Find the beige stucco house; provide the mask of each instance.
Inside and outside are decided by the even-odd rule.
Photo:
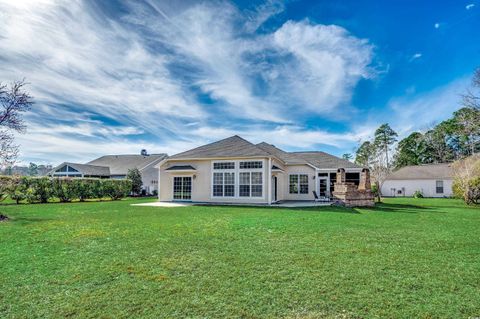
[[[319,197],[329,197],[333,191],[337,169],[344,168],[347,173],[347,180],[358,184],[362,168],[353,163],[326,153],[317,151],[307,152],[286,152],[270,144],[264,143],[254,144],[238,136],[234,136],[171,156],[161,161],[157,166],[159,170],[159,201],[186,201],[212,203],[244,203],[267,204],[287,200],[314,200],[314,190]]]

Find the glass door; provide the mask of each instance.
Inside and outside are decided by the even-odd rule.
[[[321,178],[320,176],[319,181],[319,196],[322,197],[327,197],[327,178]]]
[[[173,186],[173,199],[176,200],[191,200],[192,177],[174,177]]]

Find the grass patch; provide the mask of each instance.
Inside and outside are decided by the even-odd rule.
[[[293,209],[222,206],[199,206],[172,208],[130,206],[131,203],[153,199],[133,199],[111,202],[0,206],[0,212],[10,217],[9,221],[0,223],[0,318],[50,318],[54,317],[95,318],[168,318],[177,317],[208,318],[242,317],[247,318],[357,318],[361,317],[416,318],[464,318],[480,316],[480,210],[451,199],[401,199],[389,199],[372,209],[347,209],[334,207]]]

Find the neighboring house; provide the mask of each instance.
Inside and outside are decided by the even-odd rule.
[[[426,197],[447,197],[452,196],[452,188],[453,174],[451,164],[429,164],[427,165],[409,166],[403,167],[389,175],[388,177],[382,185],[381,192],[383,196],[399,197],[400,196],[413,196],[415,191],[419,191]]]
[[[53,169],[46,175],[58,177],[81,177],[104,178],[112,178],[121,179],[126,178],[129,169],[138,168],[142,176],[143,188],[149,194],[158,189],[158,170],[155,166],[168,156],[165,154],[154,154],[148,155],[144,154],[142,155],[107,155],[91,161],[85,164],[64,162]]]
[[[265,204],[285,200],[314,200],[313,190],[321,197],[329,197],[334,188],[337,168],[345,168],[348,180],[358,185],[360,172],[362,167],[343,159],[321,152],[286,152],[268,143],[253,144],[238,136],[228,138],[168,157],[159,164],[159,201],[184,201],[230,203],[260,203]]]

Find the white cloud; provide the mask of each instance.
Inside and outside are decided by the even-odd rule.
[[[439,29],[440,27],[440,23],[435,23],[434,26],[435,29]]]
[[[422,57],[422,53],[416,53],[410,58],[410,62],[411,61],[418,59]]]
[[[167,151],[171,153],[183,150],[198,142],[211,141],[212,135],[209,131],[212,127],[233,133],[244,133],[247,137],[264,136],[280,145],[289,145],[288,138],[283,143],[276,136],[294,136],[302,146],[319,144],[338,145],[342,141],[351,140],[353,135],[333,134],[292,125],[313,114],[323,116],[348,106],[354,88],[358,81],[376,76],[371,65],[374,48],[367,40],[358,38],[339,26],[315,24],[309,21],[288,21],[275,30],[255,33],[268,20],[283,10],[283,3],[272,0],[245,13],[228,3],[172,4],[150,1],[148,8],[137,2],[128,2],[131,14],[118,18],[103,14],[100,3],[76,1],[16,1],[0,0],[0,71],[0,81],[9,81],[25,77],[32,84],[29,88],[37,103],[27,118],[29,129],[27,135],[18,137],[22,147],[22,157],[58,162],[67,159],[83,161],[104,153],[123,152],[137,152],[140,147],[152,152]],[[207,94],[213,101],[198,100],[198,93]]]
[[[471,4],[466,5],[465,9],[466,7],[466,10],[469,10],[473,8],[474,6],[475,8],[475,4],[471,3]]]
[[[451,117],[452,113],[460,107],[461,97],[470,80],[466,78],[458,80],[437,88],[426,93],[422,93],[411,96],[407,96],[394,98],[388,103],[388,112],[390,112],[391,124],[394,129],[401,135],[405,135],[413,130],[424,130],[429,128],[441,121]]]

